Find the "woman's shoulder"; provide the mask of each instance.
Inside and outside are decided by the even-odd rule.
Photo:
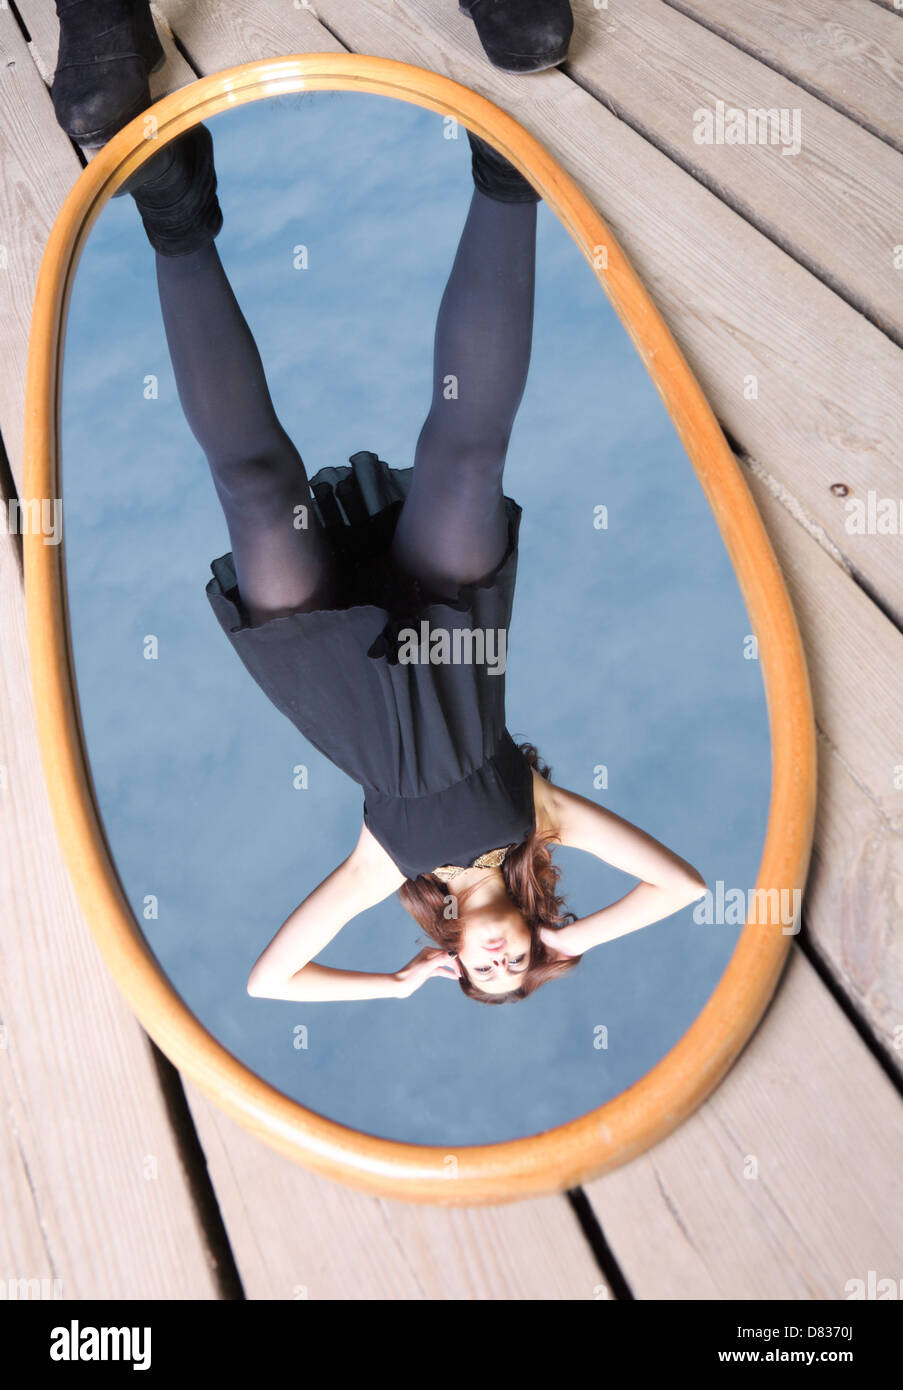
[[[560,817],[556,796],[557,788],[533,767],[532,773],[536,831],[544,837],[548,837],[553,841],[558,841],[560,834]]]
[[[351,867],[364,873],[377,891],[381,891],[385,896],[394,891],[405,882],[405,876],[391,858],[386,850],[374,836],[365,821],[363,822],[358,840],[346,863]]]

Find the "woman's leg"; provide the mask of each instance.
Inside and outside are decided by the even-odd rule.
[[[392,553],[400,565],[440,594],[484,577],[501,561],[508,538],[502,484],[508,442],[526,382],[532,343],[535,269],[536,202],[502,202],[475,189],[437,319],[434,347],[432,404],[416,445],[412,483],[396,527]]]
[[[206,456],[228,525],[239,593],[253,625],[279,614],[329,605],[333,582],[332,555],[312,508],[307,476],[301,457],[276,416],[256,342],[238,304],[213,242],[184,256],[156,255],[156,274],[165,330],[179,396],[188,424]]]

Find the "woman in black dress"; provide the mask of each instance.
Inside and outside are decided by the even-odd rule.
[[[200,124],[160,151],[128,184],[153,247],[163,321],[182,408],[207,461],[229,530],[231,551],[212,562],[207,595],[225,635],[264,693],[312,743],[364,789],[363,823],[356,847],[287,919],[250,971],[249,993],[284,999],[337,1000],[408,996],[434,974],[457,979],[468,997],[490,1004],[522,999],[547,980],[572,968],[587,949],[671,914],[706,891],[693,867],[642,831],[583,797],[553,784],[533,745],[515,743],[505,725],[505,665],[514,594],[521,507],[502,488],[510,432],[525,386],[531,350],[538,193],[508,161],[468,131],[474,189],[435,326],[432,401],[409,469],[394,469],[366,449],[308,479],[301,456],[276,417],[258,351],[213,243],[222,226],[210,131]],[[57,0],[63,40],[53,96],[61,125],[87,143],[110,134],[123,110],[135,114],[124,67],[131,61],[133,87],[158,60],[145,0]],[[313,960],[348,920],[395,892],[434,942],[400,970],[381,975],[330,969]],[[579,921],[566,910],[549,849],[556,843],[580,847],[642,879],[624,898]],[[523,58],[523,35],[510,41]]]

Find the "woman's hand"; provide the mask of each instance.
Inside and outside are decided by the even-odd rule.
[[[459,962],[446,951],[439,948],[427,947],[422,950],[404,967],[394,974],[398,983],[397,998],[407,998],[417,990],[433,975],[454,979],[460,978],[461,970]]]
[[[565,956],[573,956],[582,954],[585,948],[580,946],[574,941],[573,924],[569,924],[557,929],[546,927],[540,928],[540,938],[546,948]]]

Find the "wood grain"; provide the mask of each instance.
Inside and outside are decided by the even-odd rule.
[[[807,935],[842,991],[867,1025],[891,1065],[903,1073],[903,1053],[895,1043],[903,1006],[903,831],[903,636],[874,603],[846,577],[814,537],[808,536],[763,482],[751,473],[749,481],[786,577],[806,649],[819,737],[819,791],[814,848],[806,892]]]
[[[781,0],[666,0],[669,4],[694,18],[857,121],[899,149],[903,149],[903,45],[900,24],[903,15],[891,0],[796,0],[789,6]]]
[[[247,1296],[252,1299],[455,1301],[466,1300],[575,1300],[605,1296],[606,1283],[566,1199],[555,1196],[505,1206],[449,1210],[368,1196],[312,1173],[267,1150],[189,1084],[188,1095]]]
[[[866,1277],[869,1269],[897,1280],[903,1237],[903,1182],[898,1157],[903,1136],[903,1121],[896,1091],[796,948],[776,999],[740,1062],[701,1112],[653,1151],[587,1187],[587,1194],[636,1299],[845,1300],[847,1280]]]
[[[613,0],[607,9],[578,5],[567,74],[680,165],[900,344],[903,340],[903,273],[895,268],[893,248],[901,241],[899,206],[903,180],[903,156],[869,132],[711,32],[657,0]],[[773,143],[703,143],[695,137],[704,133],[696,112],[715,113],[718,101],[723,112],[739,108],[746,123],[741,133],[754,139],[761,134],[756,126],[749,130],[748,111],[775,111],[775,124],[763,132]]]

